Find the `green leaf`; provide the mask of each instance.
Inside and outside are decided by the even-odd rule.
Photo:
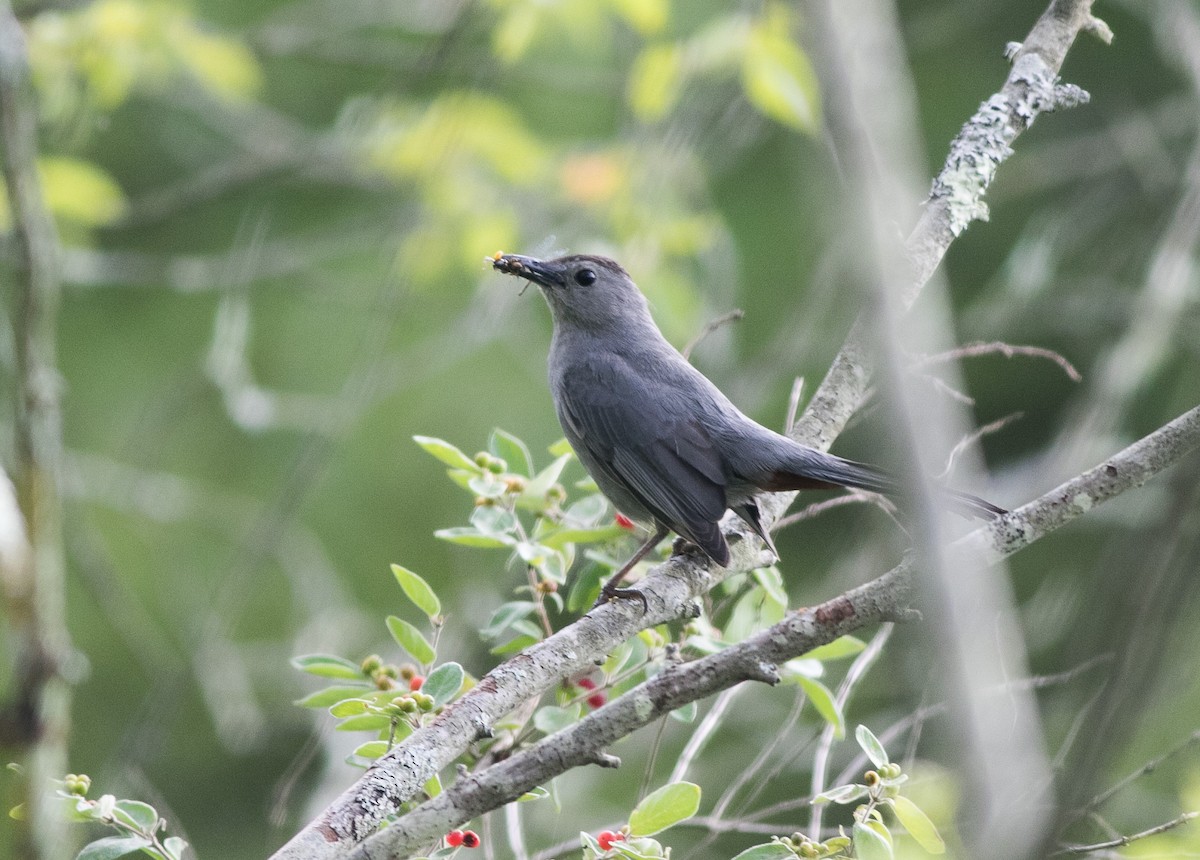
[[[323,677],[358,680],[362,680],[364,676],[361,666],[336,655],[314,654],[292,657],[291,664],[296,668],[307,673]]]
[[[788,598],[781,573],[777,567],[772,566],[768,568],[761,568],[753,571],[753,577],[768,594],[773,601],[786,608],[788,604]]]
[[[853,827],[853,835],[855,855],[858,860],[893,860],[893,852],[891,844],[873,828],[860,822],[856,822]]]
[[[511,469],[517,473],[528,477],[533,475],[534,470],[532,457],[528,448],[521,439],[497,427],[492,433],[489,439],[489,451],[494,455],[506,461]]]
[[[628,98],[635,115],[643,121],[648,122],[660,119],[667,114],[677,101],[684,80],[683,51],[679,46],[672,44],[647,46],[635,60],[629,75],[628,88]]]
[[[848,784],[829,789],[816,796],[812,803],[829,803],[848,804],[868,795],[868,789],[863,784]]]
[[[474,461],[458,448],[442,439],[417,435],[413,437],[414,441],[424,450],[445,464],[454,468],[466,470],[476,474],[481,474],[483,470]]]
[[[856,739],[860,746],[876,768],[880,768],[889,763],[888,755],[882,744],[865,725],[859,725],[856,729]]]
[[[425,665],[432,664],[436,658],[436,653],[433,647],[415,626],[395,616],[387,616],[386,623],[388,628],[395,641],[419,663]]]
[[[46,156],[38,159],[37,166],[47,207],[57,217],[73,221],[86,227],[95,227],[110,223],[122,215],[126,207],[124,196],[118,184],[109,174],[91,162],[63,156]]]
[[[185,840],[179,837],[167,837],[163,842],[163,846],[166,850],[170,860],[182,860],[189,843]]]
[[[517,621],[527,617],[536,610],[536,604],[530,601],[511,601],[502,604],[494,610],[487,624],[480,632],[483,637],[490,639],[497,638],[511,627]]]
[[[568,440],[564,437],[547,447],[547,451],[554,457],[573,456],[573,450]]]
[[[148,804],[137,800],[118,800],[115,805],[114,812],[114,817],[125,822],[141,832],[150,835],[155,832],[159,819],[156,809]]]
[[[340,718],[363,715],[367,713],[370,705],[368,701],[358,698],[341,700],[329,708],[329,713],[335,717]]]
[[[384,740],[374,740],[359,745],[353,752],[353,754],[367,758],[375,759],[385,754],[388,750],[388,743]]]
[[[97,840],[84,847],[77,856],[76,860],[114,860],[138,852],[152,844],[149,839],[139,836],[114,836]]]
[[[435,773],[426,781],[423,787],[425,792],[429,798],[434,798],[441,794],[442,790],[442,786],[440,781],[440,777]]]
[[[465,674],[461,665],[456,662],[446,662],[430,673],[421,687],[421,691],[432,697],[436,706],[443,705],[447,703],[457,695],[462,686]]]
[[[807,57],[789,37],[786,11],[769,15],[766,23],[753,28],[743,57],[742,72],[743,87],[748,100],[762,113],[780,122],[807,133],[816,133],[820,124],[820,96],[816,75]]]
[[[359,686],[332,686],[324,688],[292,703],[297,706],[307,708],[326,708],[345,700],[359,697],[366,691],[370,689],[369,685],[364,684]]]
[[[834,735],[838,740],[845,738],[845,726],[843,713],[831,691],[819,681],[801,676],[796,676],[797,681],[821,717],[834,728]]]
[[[929,854],[945,854],[945,844],[936,827],[924,812],[910,799],[902,795],[898,795],[890,800],[896,817],[912,838]]]
[[[686,782],[677,782],[662,787],[644,798],[630,814],[629,823],[632,836],[649,836],[655,834],[691,817],[698,810],[702,792],[698,785]]]
[[[851,635],[846,635],[808,652],[803,656],[807,659],[813,659],[821,661],[825,661],[841,659],[855,655],[864,650],[866,646],[863,641]]]
[[[441,610],[440,600],[430,585],[419,575],[397,564],[391,564],[391,570],[405,594],[414,605],[432,620],[440,616]]]
[[[551,735],[576,723],[580,718],[581,706],[577,703],[567,707],[560,707],[552,705],[543,706],[536,711],[533,717],[533,726],[546,735]]]
[[[550,487],[557,482],[564,468],[571,458],[571,455],[561,455],[528,482],[522,494],[522,498],[533,500],[539,500],[543,499]]]
[[[378,731],[389,729],[391,725],[391,718],[381,714],[364,714],[357,716],[351,716],[338,723],[334,728],[338,731],[350,732],[357,731]],[[404,725],[404,723],[398,723],[397,729]]]
[[[779,842],[770,842],[751,847],[735,856],[732,860],[794,860],[796,854],[786,846]]]
[[[541,543],[554,549],[560,549],[568,543],[584,544],[601,542],[614,539],[626,533],[625,530],[615,525],[601,527],[585,528],[565,528],[551,533],[540,539]]]
[[[468,527],[454,527],[435,531],[434,536],[439,539],[465,546],[480,548],[506,548],[516,543],[515,539],[506,535],[487,535],[474,528]]]
[[[519,802],[523,802],[545,798],[550,796],[550,792],[544,787],[538,786],[526,792],[516,799]]]

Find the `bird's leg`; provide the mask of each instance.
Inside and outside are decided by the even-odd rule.
[[[648,603],[645,596],[641,591],[631,588],[619,588],[619,584],[640,561],[662,541],[670,531],[663,526],[656,523],[654,532],[648,540],[642,544],[632,557],[603,585],[595,607],[616,598],[635,598],[641,601],[644,613],[648,611]]]

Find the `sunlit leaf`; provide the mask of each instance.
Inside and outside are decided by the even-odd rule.
[[[186,68],[203,84],[225,97],[243,98],[252,95],[261,89],[263,79],[262,72],[253,54],[246,45],[236,39],[225,37],[194,28],[178,30],[175,42],[176,48]]]
[[[920,807],[902,794],[890,799],[896,817],[914,840],[918,842],[925,851],[931,854],[945,854],[945,844],[936,827]]]
[[[627,90],[630,104],[635,114],[644,121],[654,121],[666,115],[677,101],[683,82],[683,67],[681,49],[675,45],[659,45],[645,48],[634,62],[630,72]]]
[[[649,35],[660,32],[666,26],[670,11],[669,0],[609,0],[615,11],[642,35]]]
[[[805,654],[805,658],[816,660],[825,661],[841,659],[858,654],[866,647],[863,641],[851,635],[845,635],[833,641],[810,651]]]
[[[492,432],[489,441],[489,451],[494,455],[506,461],[509,465],[509,469],[527,477],[533,475],[533,463],[531,453],[523,441],[514,435],[496,427]]]
[[[395,616],[388,616],[386,622],[388,629],[395,641],[419,663],[427,665],[433,663],[436,658],[436,653],[433,647],[417,628],[408,622]]]
[[[388,750],[388,743],[383,740],[374,740],[362,744],[353,751],[353,754],[372,759],[377,758],[385,754]]]
[[[698,785],[687,782],[676,782],[662,787],[644,798],[630,814],[629,821],[631,836],[648,836],[653,835],[693,816],[698,810],[702,792]]]
[[[290,663],[296,668],[307,673],[323,677],[357,680],[362,680],[364,676],[360,665],[335,655],[314,654],[292,657]]]
[[[821,717],[834,728],[834,735],[838,740],[845,737],[845,726],[843,714],[832,692],[819,681],[798,675],[796,679]]]
[[[38,159],[38,170],[47,207],[56,216],[91,228],[113,222],[125,212],[125,198],[118,184],[109,174],[90,162],[67,157],[47,156]],[[2,216],[7,219],[7,205]]]
[[[864,725],[859,725],[856,729],[856,740],[876,768],[882,767],[889,763],[888,755],[882,744],[870,730]]]
[[[808,58],[792,41],[788,32],[785,14],[768,15],[768,20],[752,29],[742,65],[742,80],[747,99],[764,114],[782,123],[808,133],[815,133],[820,127],[820,99],[818,81]]]
[[[434,536],[442,540],[461,545],[478,548],[503,548],[511,546],[516,543],[515,539],[506,535],[485,534],[474,528],[466,527],[454,527],[435,531]]]
[[[358,686],[333,686],[324,688],[293,702],[297,706],[307,708],[326,708],[344,700],[359,697],[370,687],[365,684]]]
[[[853,829],[853,836],[855,855],[858,860],[893,860],[893,852],[891,844],[873,828],[860,822],[855,822]]]
[[[114,809],[114,814],[117,819],[123,821],[144,833],[154,833],[159,819],[156,809],[149,804],[136,800],[121,799],[116,801]]]
[[[405,594],[424,614],[432,620],[441,615],[441,606],[440,601],[433,589],[424,579],[417,574],[397,564],[391,564],[391,570]]]
[[[473,460],[455,446],[441,439],[417,435],[413,437],[414,441],[424,450],[444,463],[454,468],[466,470],[477,475],[483,471]]]

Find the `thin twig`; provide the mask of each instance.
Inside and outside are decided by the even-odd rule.
[[[961,439],[950,452],[945,467],[938,477],[945,478],[952,473],[958,459],[964,451],[986,436],[998,432],[1011,423],[1020,419],[1024,416],[1023,412],[1018,411],[991,422],[978,428]]]
[[[966,358],[997,354],[1010,359],[1016,356],[1028,356],[1046,359],[1058,365],[1073,382],[1082,382],[1083,376],[1062,354],[1047,348],[1029,345],[1014,345],[998,342],[980,342],[963,345],[948,351],[924,357],[914,362],[911,369],[915,369],[953,362]]]
[[[695,337],[685,345],[681,352],[685,359],[689,359],[692,352],[705,338],[723,326],[742,319],[744,315],[744,311],[740,309],[735,309],[709,321]]]
[[[1068,845],[1056,852],[1051,856],[1072,855],[1082,855],[1108,849],[1123,847],[1139,840],[1165,832],[1179,826],[1200,816],[1200,812],[1193,811],[1184,813],[1172,820],[1132,835],[1122,836],[1105,842],[1086,845]]]

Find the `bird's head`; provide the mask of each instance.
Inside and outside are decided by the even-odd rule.
[[[590,330],[613,328],[628,328],[652,323],[645,298],[623,267],[613,260],[602,256],[574,255],[545,260],[520,255],[499,253],[487,260],[499,271],[520,277],[537,284],[550,307],[556,326],[575,326]]]

